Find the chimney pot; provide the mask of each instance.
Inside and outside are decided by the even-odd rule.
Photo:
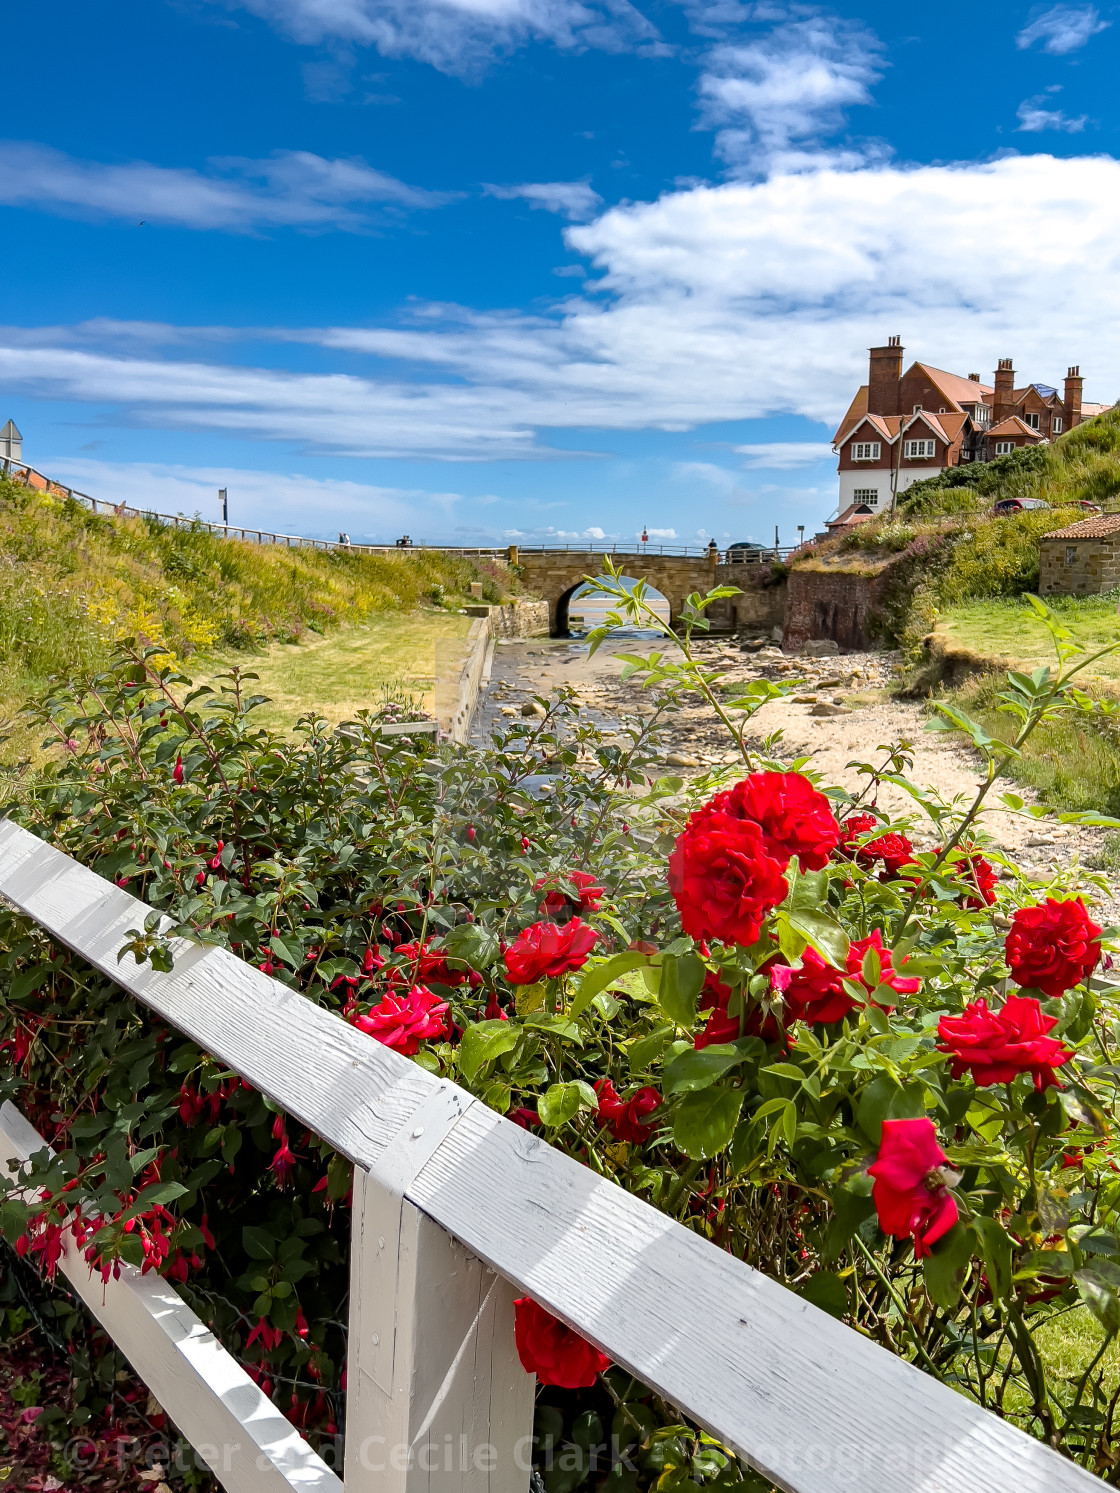
[[[968,379],[975,382],[980,383],[980,374],[975,372],[968,374]]]

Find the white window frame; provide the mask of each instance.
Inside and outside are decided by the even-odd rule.
[[[1054,416],[1052,422],[1052,433],[1056,435],[1062,433],[1064,426],[1063,418],[1059,416]]]
[[[873,489],[861,488],[852,490],[852,502],[855,507],[864,504],[870,507],[878,507],[879,493],[878,488]]]
[[[851,455],[853,461],[879,461],[881,452],[881,443],[877,441],[858,442],[854,440],[851,444]]]
[[[1015,448],[1014,442],[1009,440],[1000,440],[995,442],[994,450],[996,456],[1011,454]]]
[[[1024,415],[1024,421],[1030,428],[1037,431],[1040,427],[1040,415],[1036,412],[1029,412]]]
[[[989,407],[983,404],[979,404],[975,406],[974,420],[976,424],[980,426],[987,426],[990,422],[990,412]]]
[[[923,459],[927,457],[933,458],[936,454],[936,440],[923,438],[908,440],[904,443],[904,456],[908,459]]]

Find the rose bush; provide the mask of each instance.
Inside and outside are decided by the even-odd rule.
[[[243,679],[194,694],[155,658],[135,655],[87,691],[58,694],[42,712],[59,744],[57,765],[15,792],[7,812],[163,911],[187,936],[220,942],[487,1103],[884,1345],[1117,1482],[1116,1380],[1104,1348],[1120,1327],[1120,1175],[1113,1164],[1117,1023],[1110,997],[1089,983],[1112,936],[1085,909],[1098,884],[1076,864],[1040,887],[984,845],[981,809],[1001,766],[1000,747],[951,711],[990,763],[982,794],[966,811],[913,784],[914,815],[893,820],[881,803],[884,787],[906,785],[904,749],[864,765],[859,794],[817,784],[807,766],[776,761],[773,742],[750,747],[744,722],[778,687],[762,684],[733,700],[691,655],[686,634],[682,655],[635,656],[626,665],[657,703],[623,748],[603,744],[561,696],[543,721],[518,725],[488,754],[381,740],[369,722],[352,742],[310,721],[293,743],[256,730]],[[315,1137],[16,915],[0,913],[1,1086],[53,1143],[57,1159],[34,1170],[37,1204],[7,1198],[0,1216],[15,1251],[48,1269],[78,1204],[88,1209],[84,1247],[106,1270],[118,1257],[164,1270],[300,1426],[324,1438],[341,1430],[349,1168]],[[599,1354],[532,1303],[521,1304],[517,1339],[525,1362],[542,1373],[542,1438],[584,1447],[593,1423],[633,1444],[636,1472],[616,1466],[607,1488],[752,1481],[750,1474],[619,1369],[599,1373]],[[658,723],[684,698],[706,700],[730,725],[743,767],[685,784],[659,774]],[[1054,711],[1088,709],[1067,656],[1054,676],[1010,676],[1008,696],[1025,736]],[[1099,1341],[1071,1373],[1058,1335],[1071,1311],[1096,1323]],[[166,965],[167,945],[155,924],[134,931],[126,956]],[[604,1474],[580,1463],[547,1471],[547,1493],[566,1493]],[[640,586],[617,604],[645,621]],[[554,791],[537,798],[528,784],[547,769]],[[84,1403],[99,1401],[91,1370]]]

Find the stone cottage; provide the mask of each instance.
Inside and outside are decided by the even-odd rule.
[[[1093,595],[1120,586],[1120,514],[1091,516],[1068,527],[1041,536],[1039,595]]]

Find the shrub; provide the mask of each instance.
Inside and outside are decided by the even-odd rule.
[[[603,746],[561,697],[541,723],[519,725],[490,753],[380,745],[368,719],[359,744],[329,736],[312,721],[294,746],[255,730],[244,680],[231,675],[222,693],[182,698],[189,682],[136,652],[88,693],[59,692],[41,712],[59,742],[59,761],[10,811],[42,835],[160,909],[189,937],[221,942],[382,1041],[388,1039],[667,1213],[958,1389],[1112,1478],[1120,1464],[1113,1385],[1099,1356],[1064,1379],[1046,1332],[1081,1303],[1111,1336],[1120,1328],[1120,1184],[1106,1134],[1116,1110],[1116,1011],[1088,986],[1102,940],[1077,894],[1095,884],[1075,867],[1039,889],[984,845],[981,810],[1010,752],[948,706],[945,727],[965,731],[992,763],[984,790],[967,810],[916,788],[921,821],[870,811],[879,784],[908,770],[903,748],[866,767],[861,800],[747,751],[742,725],[780,687],[761,683],[732,701],[691,657],[685,652],[627,659],[659,704],[623,748]],[[92,1210],[85,1246],[108,1267],[119,1257],[162,1268],[296,1421],[324,1437],[338,1424],[349,1168],[311,1135],[14,913],[0,917],[4,1097],[12,1096],[57,1148],[58,1161],[31,1174],[40,1201],[3,1203],[3,1231],[25,1255],[47,1264],[78,1203]],[[593,1391],[544,1393],[540,1435],[582,1444],[581,1416],[615,1416],[636,1443],[641,1485],[752,1479],[621,1371],[607,1372]],[[727,722],[750,776],[724,793],[713,776],[683,798],[680,780],[657,778],[652,749],[663,713],[700,698]],[[1076,688],[1077,663],[1067,658],[1058,675],[1008,676],[1017,751],[1041,724],[1093,706]],[[607,582],[620,619],[659,627],[643,592]],[[129,954],[166,968],[168,949],[153,925],[131,937]],[[685,607],[686,632],[699,625],[720,590]],[[547,764],[554,792],[534,799],[524,784]]]

